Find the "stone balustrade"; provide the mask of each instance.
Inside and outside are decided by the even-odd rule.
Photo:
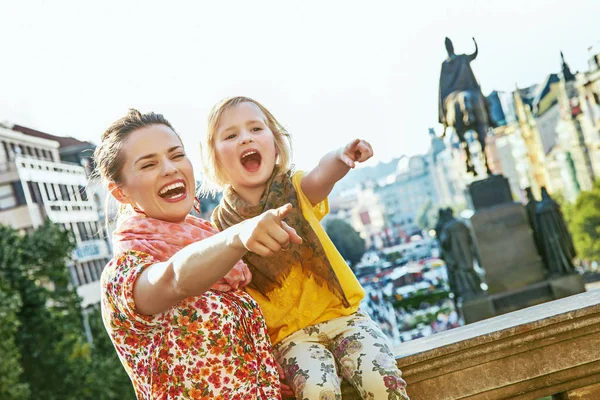
[[[600,399],[600,290],[580,294],[517,311],[402,344],[396,350],[399,365],[408,384],[408,391],[412,400],[449,400],[459,399],[480,400],[503,399],[538,399],[550,396],[557,400],[570,399]],[[352,399],[353,395],[347,394],[343,399]]]

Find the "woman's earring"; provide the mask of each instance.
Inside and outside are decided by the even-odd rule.
[[[194,206],[193,206],[195,210],[196,210],[198,214],[201,214],[201,206],[200,201],[198,197],[195,197],[194,202]]]
[[[132,207],[134,211],[135,212],[140,215],[142,215],[146,217],[147,217],[147,216],[144,211],[138,208],[137,206],[133,205],[132,206]]]

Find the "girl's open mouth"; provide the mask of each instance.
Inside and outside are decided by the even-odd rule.
[[[249,172],[256,172],[260,168],[261,164],[262,158],[260,154],[257,150],[247,150],[241,155],[240,161],[243,167]]]

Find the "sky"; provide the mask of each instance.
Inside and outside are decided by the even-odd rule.
[[[152,1],[16,1],[0,0],[0,50],[0,119],[60,136],[69,136],[98,143],[101,133],[130,107],[163,113],[180,133],[195,166],[200,162],[198,143],[205,130],[207,113],[218,100],[233,95],[251,96],[266,106],[293,136],[295,165],[306,170],[316,164],[322,155],[358,137],[370,141],[376,155],[367,165],[405,155],[424,153],[429,146],[428,127],[442,132],[437,120],[437,103],[440,63],[447,57],[443,39],[449,35],[458,54],[474,51],[473,36],[479,44],[479,57],[471,64],[485,94],[493,90],[511,90],[541,82],[547,74],[559,71],[561,49],[573,71],[587,69],[590,45],[600,52],[600,4],[599,0],[518,0],[484,1],[472,0],[370,1]]]

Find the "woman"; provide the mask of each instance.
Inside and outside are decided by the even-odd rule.
[[[132,109],[128,114],[111,125],[102,137],[102,142],[94,154],[97,171],[108,187],[111,196],[121,204],[118,223],[113,236],[114,257],[104,270],[102,277],[102,313],[105,326],[140,399],[280,399],[281,395],[276,363],[273,358],[263,316],[256,302],[240,288],[249,283],[251,277],[248,269],[239,259],[262,242],[276,240],[282,247],[301,241],[295,231],[280,220],[289,212],[289,205],[266,213],[219,233],[207,222],[189,215],[194,203],[195,182],[191,164],[185,153],[181,140],[167,120],[160,114],[144,114]]]

